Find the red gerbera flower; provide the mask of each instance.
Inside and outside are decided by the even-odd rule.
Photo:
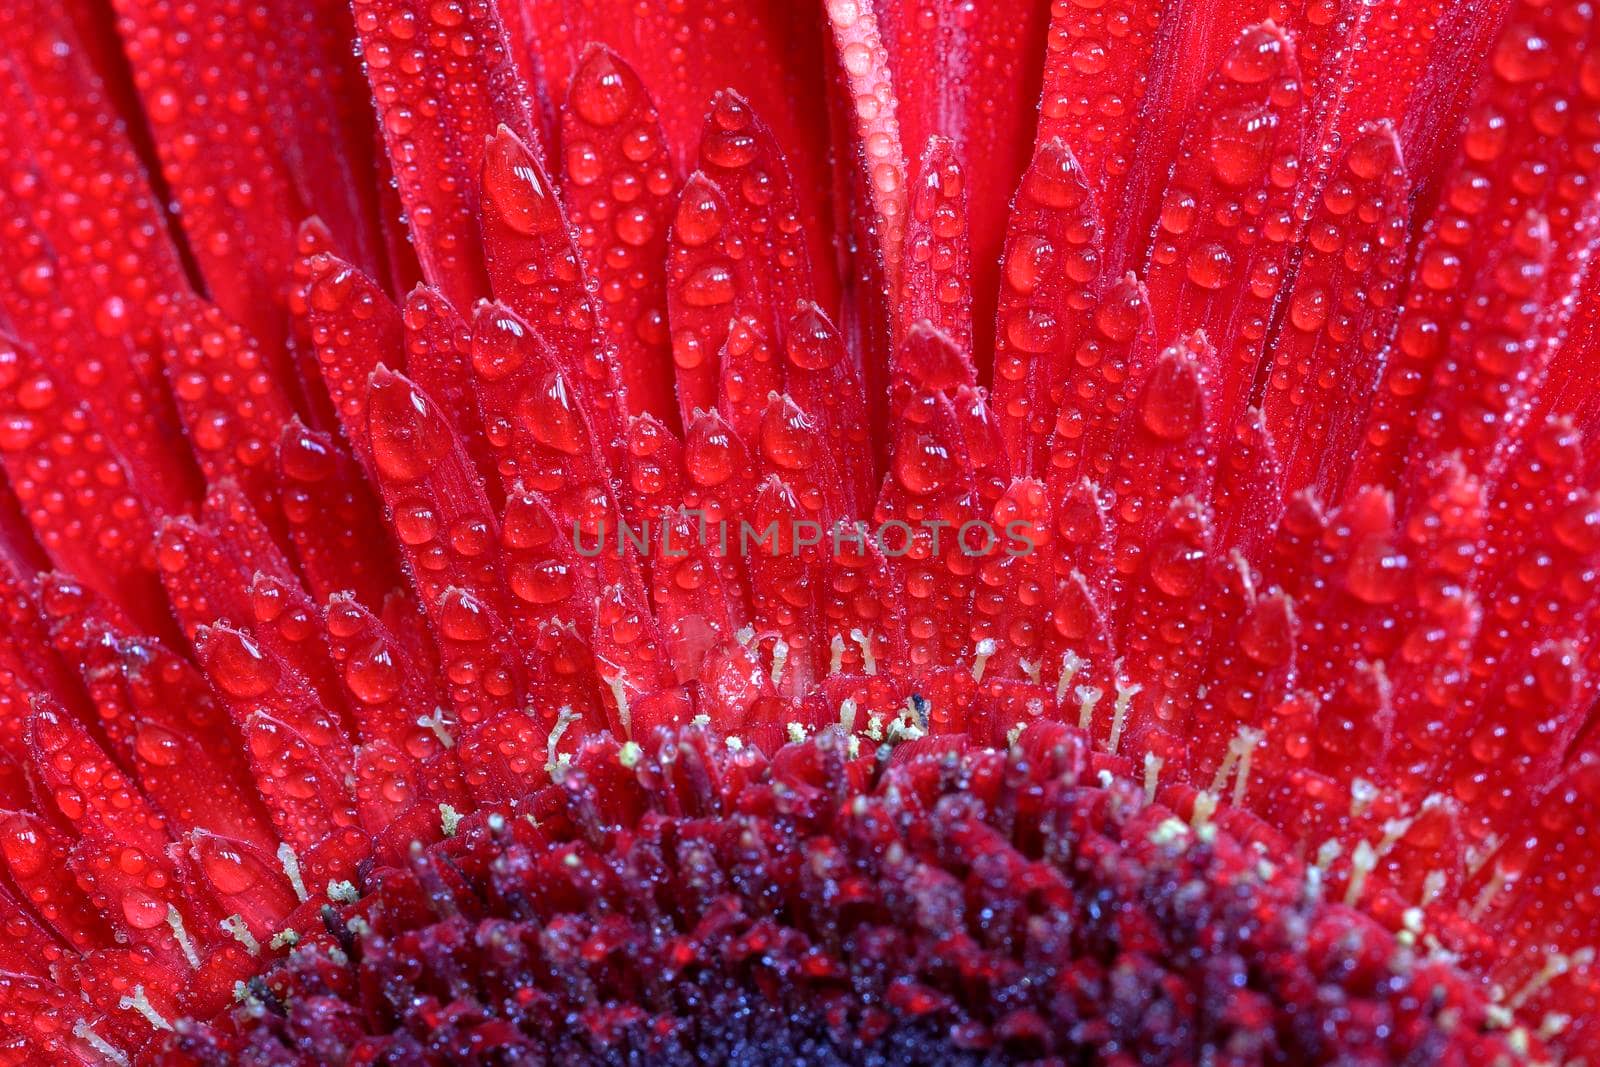
[[[7,629],[0,653],[0,1062],[12,1064],[904,1063],[1465,1064],[1580,1061],[1600,1035],[1595,822],[1600,813],[1600,470],[1584,449],[1597,424],[1600,17],[1583,1],[1158,3],[1153,0],[506,0],[12,1],[0,7],[0,573]]]

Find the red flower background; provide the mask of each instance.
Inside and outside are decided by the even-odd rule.
[[[1596,425],[1600,25],[1586,2],[1317,0],[1260,4],[1115,0],[354,0],[12,0],[0,8],[0,572],[7,629],[0,659],[0,1062],[31,1063],[1493,1063],[1578,1060],[1600,1037],[1596,976],[1600,501],[1585,447]],[[727,556],[693,541],[696,521],[911,523],[911,551],[792,542]],[[1026,528],[1037,551],[967,556],[927,523]],[[688,555],[576,549],[625,521],[671,526]]]

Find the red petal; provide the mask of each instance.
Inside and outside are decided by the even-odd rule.
[[[1070,146],[1107,218],[1121,219],[1131,212],[1123,197],[1141,127],[1140,117],[1152,76],[1150,68],[1163,12],[1156,0],[1122,0],[1118,3],[1094,5],[1071,3],[1052,5],[1045,55],[1037,143],[1041,147],[1055,138]],[[1113,272],[1127,265],[1118,261],[1106,264]]]
[[[320,602],[337,592],[351,591],[362,603],[374,608],[382,605],[385,596],[402,583],[387,528],[383,524],[371,489],[343,444],[331,435],[309,430],[295,418],[285,423],[278,445],[278,472],[281,480],[282,504],[290,539],[310,594]]]
[[[193,241],[190,246],[216,304],[274,353],[285,338],[281,302],[263,294],[278,294],[294,252],[295,226],[307,215],[318,214],[335,228],[346,254],[371,263],[377,256],[368,221],[374,214],[365,116],[343,48],[350,35],[338,4],[320,3],[303,8],[298,17],[241,16],[221,3],[208,3],[181,13],[167,5],[130,0],[117,4],[121,35],[165,173]],[[216,82],[222,71],[230,72],[225,93]]]
[[[1029,166],[1014,202],[1004,261],[1004,286],[1000,295],[994,351],[994,398],[1007,450],[1019,473],[1030,474],[1041,469],[1046,442],[1058,407],[1064,412],[1101,403],[1103,395],[1098,387],[1090,394],[1062,390],[1093,383],[1082,363],[1094,367],[1101,348],[1086,336],[1100,283],[1101,222],[1088,182],[1069,148],[1058,139],[1042,144]],[[1114,376],[1119,368],[1094,369]]]
[[[1007,226],[1006,195],[1014,187],[1026,163],[1038,113],[1039,67],[1045,52],[1046,29],[1053,5],[1042,0],[974,4],[959,0],[875,0],[879,28],[889,52],[902,142],[908,156],[922,156],[934,135],[951,138],[959,165],[973,187],[986,192],[970,201],[974,313],[978,322],[990,322],[994,316],[998,277],[997,263]],[[974,359],[980,368],[989,367],[988,338],[980,333]],[[843,52],[847,70],[853,53]],[[1126,69],[1141,69],[1136,58]]]
[[[1562,12],[1544,8],[1521,11],[1506,24],[1492,50],[1489,75],[1479,83],[1455,159],[1440,190],[1440,200],[1415,249],[1412,285],[1355,471],[1359,480],[1376,481],[1398,475],[1417,435],[1430,441],[1448,431],[1443,450],[1461,442],[1479,450],[1481,429],[1516,423],[1530,386],[1542,381],[1552,339],[1564,333],[1566,312],[1558,307],[1538,323],[1537,340],[1519,332],[1519,318],[1538,311],[1516,271],[1529,257],[1526,226],[1534,211],[1549,220],[1550,299],[1557,300],[1573,290],[1585,259],[1582,221],[1591,209],[1575,189],[1595,179],[1600,151],[1600,126],[1593,120],[1597,99],[1583,75],[1591,49],[1588,37],[1562,29]],[[1523,362],[1514,345],[1530,342],[1528,364],[1512,393],[1502,398],[1486,396],[1454,413],[1458,425],[1445,427],[1427,408],[1430,385],[1480,373],[1456,364],[1457,353],[1484,364],[1490,380],[1510,374],[1500,361]],[[1529,173],[1580,175],[1584,181],[1527,181]],[[1439,453],[1431,443],[1418,449],[1418,461]],[[1558,97],[1565,102],[1558,120],[1548,103]],[[1583,109],[1587,119],[1568,114],[1568,107]]]
[[[296,316],[303,319],[321,369],[322,378],[333,401],[345,435],[364,467],[370,462],[365,450],[365,395],[368,376],[382,363],[399,363],[403,357],[403,324],[399,311],[372,278],[337,257],[320,253],[303,264],[307,277],[304,304],[292,307]]]
[[[486,148],[481,177],[484,195],[480,216],[491,284],[495,297],[540,332],[593,416],[601,448],[610,455],[619,445],[623,412],[616,362],[601,335],[597,309],[548,173],[511,130],[501,126]],[[501,368],[502,375],[511,373],[515,368]]]
[[[337,826],[350,825],[356,816],[345,783],[354,755],[340,723],[315,694],[305,676],[241,631],[224,625],[199,628],[195,635],[196,651],[245,740],[256,782],[283,840],[304,851]]]
[[[525,138],[535,137],[530,95],[513,63],[495,5],[483,2],[438,5],[418,0],[359,0],[354,9],[358,41],[390,158],[401,163],[396,171],[401,199],[425,277],[461,308],[488,294],[474,218],[478,210],[479,178],[486,139],[501,125],[509,125]]]
[[[435,680],[376,616],[350,596],[337,594],[329,600],[326,622],[331,652],[356,714],[361,741],[365,744],[383,742],[414,760],[422,760],[441,750],[440,738],[418,720],[431,718],[446,698]]]
[[[832,0],[826,5],[829,28],[844,92],[839,104],[846,119],[851,155],[856,171],[852,179],[868,214],[865,224],[868,241],[862,254],[876,257],[889,293],[898,291],[902,249],[907,213],[907,167],[902,145],[899,106],[882,31],[875,13],[853,0]]]
[[[973,284],[968,217],[968,185],[953,142],[943,136],[929,139],[912,189],[903,275],[897,305],[897,332],[902,334],[916,322],[927,322],[950,337],[961,352],[973,351]]]
[[[546,83],[554,93],[565,90],[587,44],[600,43],[615,51],[638,75],[656,103],[678,174],[689,172],[712,96],[726,88],[736,92],[772,123],[776,141],[789,155],[800,206],[800,221],[810,243],[811,258],[823,275],[821,300],[831,309],[834,305],[831,205],[833,186],[826,108],[796,105],[797,101],[819,101],[823,96],[824,33],[812,10],[780,0],[687,0],[683,4],[642,6],[629,0],[531,0],[521,6],[527,18],[527,44],[542,60]]]
[[[292,415],[290,400],[280,385],[276,368],[257,343],[214,306],[193,297],[178,297],[165,321],[167,371],[180,413],[207,482],[232,477],[263,516],[276,516],[278,510],[272,454],[280,428]]]
[[[1215,412],[1223,425],[1231,427],[1244,410],[1267,337],[1268,324],[1295,244],[1294,191],[1302,160],[1301,95],[1292,43],[1279,28],[1265,23],[1242,32],[1184,126],[1187,131],[1167,185],[1146,271],[1158,338],[1166,339],[1201,329],[1222,357]]]
[[[78,953],[112,944],[110,931],[101,915],[95,911],[60,859],[67,854],[72,840],[30,812],[9,812],[0,817],[0,846],[11,880],[36,914],[42,917],[51,929]]]
[[[471,327],[437,290],[421,286],[409,294],[403,312],[406,334],[406,371],[415,383],[445,410],[481,478],[492,502],[499,503],[503,497],[492,452],[486,439],[473,390],[471,368]]]
[[[1288,297],[1286,321],[1272,348],[1272,363],[1262,402],[1267,428],[1285,462],[1284,495],[1310,486],[1325,500],[1337,500],[1381,371],[1381,353],[1393,333],[1403,281],[1410,207],[1407,176],[1391,126],[1381,125],[1361,130],[1315,203],[1294,285]]]
[[[629,411],[673,421],[676,407],[673,400],[664,267],[667,235],[678,182],[653,102],[636,74],[614,53],[600,45],[588,48],[573,75],[573,84],[561,112],[566,181],[562,190],[587,272],[600,286],[602,322],[616,351]]]
[[[503,631],[507,612],[498,551],[499,528],[476,476],[456,437],[432,401],[406,379],[381,368],[373,374],[368,395],[368,445],[386,508],[392,517],[411,578],[445,658],[444,668],[458,720],[469,725],[481,721],[491,711],[519,705],[522,682],[513,649]]]

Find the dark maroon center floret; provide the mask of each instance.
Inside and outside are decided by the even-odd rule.
[[[1349,1063],[1466,1064],[1513,1060],[1503,1032],[1487,1028],[1484,1002],[1445,967],[1424,962],[1363,914],[1322,899],[1315,872],[1203,820],[1192,826],[1127,780],[1096,770],[1084,735],[1056,724],[1031,728],[1008,753],[924,742],[851,760],[837,731],[783,749],[772,762],[695,729],[658,735],[646,748],[590,740],[558,781],[503,815],[474,816],[437,847],[414,850],[409,867],[365,872],[359,903],[323,912],[325,930],[304,931],[297,951],[253,983],[231,1015],[209,1026],[182,1023],[168,1042],[167,1064],[574,1064]]]

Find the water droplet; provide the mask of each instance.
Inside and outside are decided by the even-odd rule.
[[[275,664],[268,660],[253,641],[237,631],[217,627],[204,631],[203,650],[210,678],[227,694],[241,700],[255,699],[272,690],[279,680],[279,671]]]
[[[614,125],[627,115],[632,106],[632,93],[624,74],[619,70],[610,53],[604,49],[596,47],[589,50],[575,73],[569,99],[574,109],[584,121],[594,126],[607,127]]]
[[[837,364],[844,354],[842,341],[838,333],[818,306],[808,302],[801,307],[790,324],[785,342],[785,351],[791,363],[800,369],[814,371],[825,370]]]
[[[896,480],[908,492],[919,495],[932,494],[945,486],[954,472],[955,462],[948,449],[930,434],[908,434],[909,440],[903,438],[900,447],[896,447],[893,466]]]
[[[442,417],[422,393],[406,380],[381,370],[374,375],[368,397],[368,419],[371,449],[375,464],[383,475],[397,481],[415,481],[426,476],[451,448],[450,430]]]
[[[811,465],[815,430],[803,411],[787,396],[774,396],[765,409],[760,426],[761,453],[775,466],[787,469],[801,469]]]
[[[734,277],[730,268],[723,264],[712,264],[702,268],[685,281],[681,291],[684,302],[690,306],[700,308],[720,306],[730,303],[734,298],[736,291]]]
[[[1040,147],[1024,179],[1024,192],[1041,205],[1065,211],[1077,210],[1088,197],[1088,189],[1083,175],[1069,148],[1059,139],[1053,139]]]
[[[488,616],[482,605],[475,597],[458,589],[450,589],[443,595],[440,611],[440,631],[446,639],[463,642],[481,642],[488,639],[492,631]]]
[[[1494,50],[1492,63],[1495,74],[1509,83],[1518,84],[1549,78],[1555,69],[1556,56],[1550,41],[1533,27],[1521,24],[1508,28],[1501,36]]]
[[[566,381],[559,372],[550,371],[538,385],[523,396],[518,412],[521,423],[539,444],[566,455],[579,455],[585,451],[587,435]]]
[[[519,560],[510,567],[509,582],[514,594],[525,602],[538,605],[550,605],[565,601],[572,593],[574,586],[574,578],[569,567],[560,560]]]
[[[1187,439],[1200,429],[1204,412],[1204,396],[1202,386],[1194,364],[1170,349],[1157,365],[1144,389],[1140,410],[1141,423],[1150,433],[1161,439],[1174,442]]]
[[[1178,598],[1192,597],[1198,590],[1204,575],[1206,556],[1204,549],[1182,536],[1171,536],[1157,543],[1149,552],[1149,572],[1152,584],[1167,596]]]
[[[200,854],[201,866],[214,889],[225,896],[232,896],[244,893],[256,885],[259,880],[252,864],[236,851],[222,842],[207,836],[201,836],[196,841],[196,849]]]
[[[1222,70],[1227,77],[1240,84],[1258,84],[1276,76],[1283,70],[1287,57],[1287,49],[1280,33],[1273,28],[1257,25],[1243,31],[1222,64]]]
[[[178,761],[181,750],[179,738],[169,730],[153,724],[143,724],[136,733],[134,745],[137,756],[146,763],[153,766],[174,766]]]
[[[1248,187],[1256,183],[1266,168],[1277,120],[1276,114],[1263,104],[1253,104],[1222,110],[1212,116],[1210,131],[1211,164],[1213,172],[1222,184],[1236,188]]]
[[[394,662],[391,650],[380,640],[350,658],[345,664],[344,679],[351,693],[364,703],[370,705],[382,704],[395,698],[401,689],[400,673]]]
[[[735,451],[731,431],[714,411],[702,414],[690,427],[685,441],[685,467],[691,478],[702,487],[714,487],[727,481],[734,473]]]
[[[150,930],[166,922],[167,907],[163,902],[152,896],[139,890],[130,889],[123,892],[121,899],[121,911],[129,926],[137,930]]]
[[[1233,259],[1228,249],[1220,243],[1212,242],[1198,246],[1190,252],[1186,264],[1186,276],[1194,284],[1206,290],[1219,290],[1229,283],[1233,267]]]
[[[540,236],[563,228],[560,212],[547,179],[529,153],[509,130],[502,126],[486,147],[484,169],[484,192],[503,222],[512,229],[527,236]]]
[[[681,192],[674,223],[674,235],[681,244],[691,248],[704,246],[717,236],[723,226],[723,212],[721,199],[715,188],[703,174],[696,172],[685,183]]]

